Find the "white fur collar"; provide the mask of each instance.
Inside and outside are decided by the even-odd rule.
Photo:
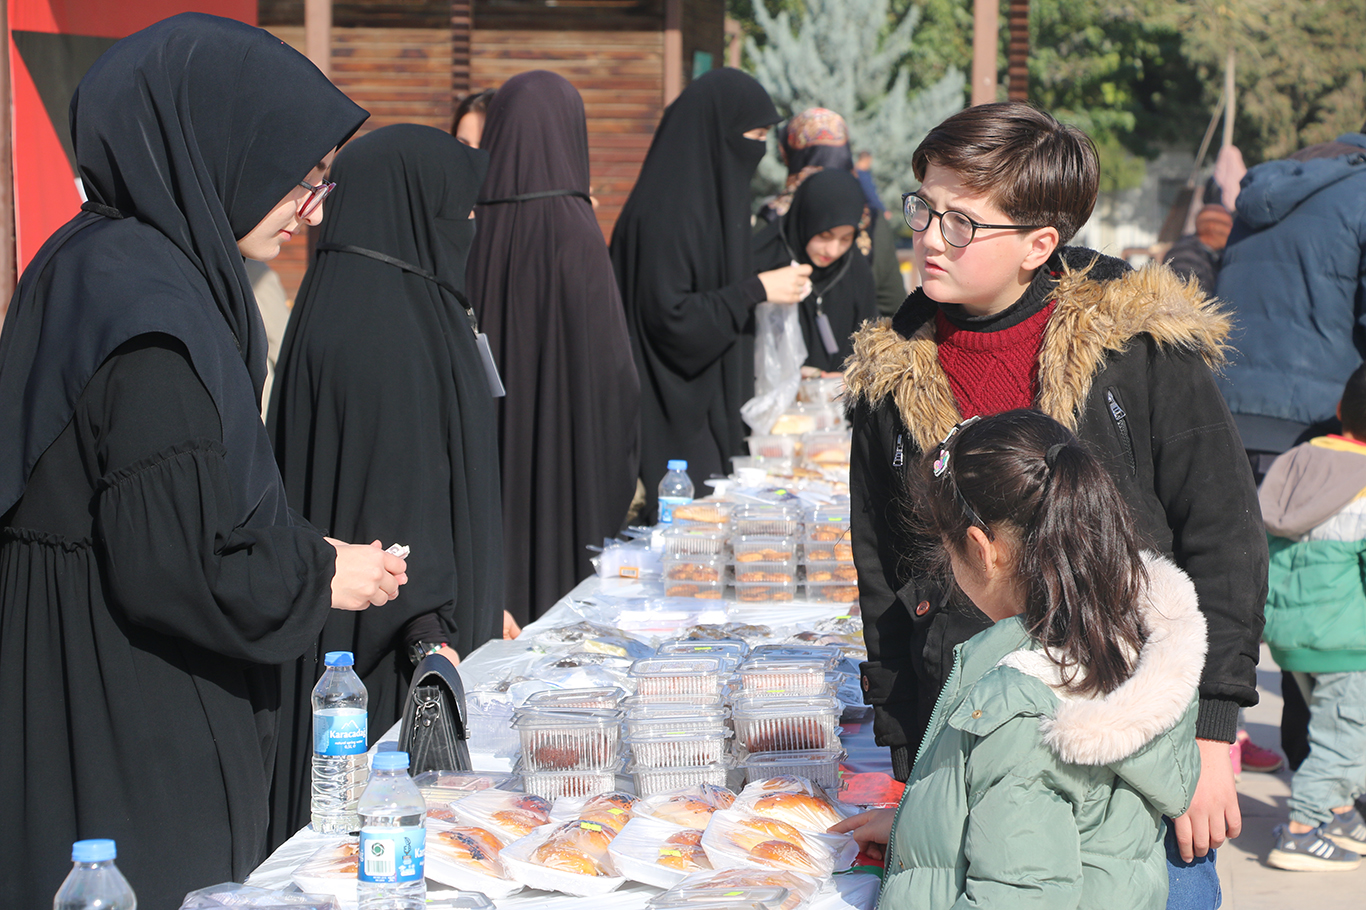
[[[1207,645],[1205,618],[1199,611],[1195,589],[1189,577],[1170,561],[1153,553],[1143,554],[1149,582],[1140,606],[1147,637],[1133,675],[1113,692],[1101,697],[1077,697],[1061,691],[1060,671],[1042,650],[1015,650],[999,662],[1049,684],[1060,699],[1056,715],[1040,722],[1044,740],[1064,762],[1086,765],[1106,765],[1124,759],[1176,725],[1194,698],[1203,669]]]

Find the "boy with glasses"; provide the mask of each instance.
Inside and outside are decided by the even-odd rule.
[[[1236,431],[1211,374],[1225,359],[1230,322],[1211,301],[1158,265],[1135,271],[1122,261],[1065,245],[1092,213],[1099,183],[1095,147],[1084,134],[1023,103],[975,105],[932,129],[912,158],[920,189],[905,196],[903,213],[914,234],[914,262],[923,282],[890,321],[862,329],[845,369],[854,435],[851,475],[853,544],[869,658],[862,680],[879,744],[890,747],[896,777],[906,779],[957,645],[991,624],[983,614],[935,585],[919,567],[936,542],[916,537],[901,495],[903,473],[963,419],[1023,407],[1040,409],[1075,431],[1109,469],[1152,548],[1171,555],[1194,581],[1210,633],[1197,728],[1203,771],[1192,808],[1169,829],[1169,857],[1180,866],[1195,861],[1194,872],[1174,873],[1173,901],[1195,899],[1181,906],[1217,906],[1218,886],[1211,850],[1242,826],[1229,756],[1240,706],[1253,705],[1268,557],[1252,477]]]

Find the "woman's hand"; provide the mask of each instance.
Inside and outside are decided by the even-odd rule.
[[[336,550],[335,574],[332,583],[332,608],[351,611],[361,611],[372,605],[380,606],[397,596],[399,587],[407,581],[405,560],[385,551],[378,539],[367,546],[346,543],[332,538],[325,538]]]
[[[775,303],[788,304],[798,303],[805,295],[810,285],[809,277],[812,270],[811,265],[792,265],[786,267],[759,273],[758,277],[764,285],[767,301]]]
[[[505,610],[503,616],[503,639],[508,640],[516,639],[520,635],[522,630],[509,611]]]
[[[876,859],[883,859],[895,814],[895,808],[870,810],[847,818],[829,828],[827,833],[836,834],[849,833],[867,855]]]

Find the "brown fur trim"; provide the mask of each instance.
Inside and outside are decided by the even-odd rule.
[[[1136,336],[1147,334],[1160,346],[1198,353],[1212,370],[1220,368],[1227,359],[1231,321],[1214,300],[1204,297],[1194,281],[1184,282],[1163,265],[1152,264],[1106,283],[1089,278],[1089,267],[1063,271],[1054,295],[1058,303],[1045,329],[1040,349],[1038,408],[1074,431],[1095,377],[1104,366],[1107,354],[1125,352]],[[851,398],[862,398],[874,405],[891,395],[919,450],[928,452],[961,418],[949,382],[938,360],[934,319],[927,320],[910,339],[896,333],[889,319],[866,325],[854,336],[854,352],[846,365],[845,379]]]

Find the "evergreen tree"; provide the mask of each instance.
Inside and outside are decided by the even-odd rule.
[[[915,188],[910,155],[929,129],[964,106],[965,76],[953,67],[934,83],[912,92],[912,36],[919,21],[919,9],[913,6],[897,21],[888,0],[805,0],[803,13],[793,18],[786,9],[772,15],[761,1],[753,4],[753,14],[767,41],[761,48],[752,37],[746,39],[746,50],[755,74],[785,118],[814,106],[832,109],[846,118],[854,152],[869,151],[874,159],[873,173],[878,192],[889,211],[899,211],[901,193]],[[756,183],[764,194],[780,189],[786,173],[776,152],[762,162]]]

